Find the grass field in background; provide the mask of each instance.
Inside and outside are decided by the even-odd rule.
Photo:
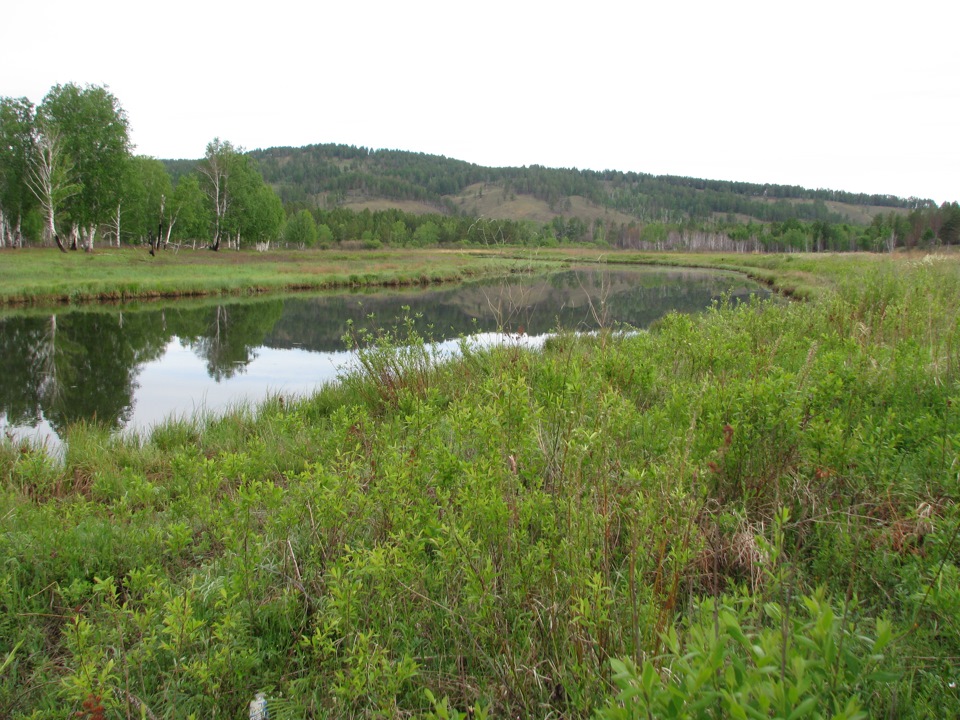
[[[262,253],[251,251],[166,250],[152,258],[144,249],[102,248],[93,253],[60,253],[50,249],[19,249],[0,252],[0,303],[40,303],[186,296],[208,294],[245,294],[283,290],[312,290],[336,288],[409,285],[456,281],[471,277],[508,273],[515,269],[515,262],[492,258],[478,259],[462,253],[435,250],[331,251],[274,251]]]

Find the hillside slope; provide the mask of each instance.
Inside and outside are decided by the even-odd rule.
[[[795,219],[866,224],[879,213],[935,206],[931,200],[880,195],[869,195],[830,190],[812,190],[794,186],[734,182],[628,172],[546,168],[538,165],[518,168],[492,168],[435,155],[330,144],[297,148],[279,147],[249,152],[258,162],[265,179],[276,188],[285,202],[324,207],[341,206],[359,210],[398,207],[410,212],[478,215],[500,219],[548,222],[555,217],[578,217],[589,223],[597,219],[621,223],[661,221],[676,222],[734,216],[742,220],[766,222]]]

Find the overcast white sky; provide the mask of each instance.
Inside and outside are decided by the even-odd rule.
[[[960,200],[960,3],[955,0],[789,2],[644,0],[470,2],[347,0],[333,2],[168,0],[160,2],[36,0],[6,4],[0,41],[0,96],[24,96],[39,104],[52,85],[69,82],[109,86],[127,112],[137,153],[163,158],[200,157],[215,136],[248,149],[330,142],[440,154],[484,165],[612,169],[933,198],[936,202]]]

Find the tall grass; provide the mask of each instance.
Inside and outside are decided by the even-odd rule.
[[[847,263],[810,303],[719,305],[700,317],[669,315],[648,333],[557,336],[538,352],[507,344],[485,349],[467,346],[459,357],[437,364],[418,326],[356,339],[361,358],[356,374],[304,401],[274,399],[257,411],[167,424],[141,443],[77,427],[62,466],[29,448],[0,449],[3,573],[0,577],[0,715],[15,717],[93,716],[91,702],[113,717],[237,717],[257,692],[265,692],[272,717],[518,716],[523,717],[715,717],[772,715],[946,717],[960,713],[955,687],[960,644],[958,573],[958,266],[954,260]]]

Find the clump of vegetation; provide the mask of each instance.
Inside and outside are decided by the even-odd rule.
[[[0,558],[0,716],[43,718],[64,716],[235,717],[262,691],[273,717],[587,717],[948,717],[960,714],[955,659],[960,656],[957,486],[960,275],[955,260],[934,257],[914,262],[848,260],[844,270],[810,264],[830,279],[809,303],[718,305],[702,316],[669,315],[648,333],[557,336],[536,352],[509,343],[481,349],[465,343],[459,356],[438,363],[421,327],[355,338],[361,352],[358,373],[302,402],[270,401],[257,412],[169,423],[140,443],[88,427],[76,428],[62,463],[31,447],[0,447]]]

